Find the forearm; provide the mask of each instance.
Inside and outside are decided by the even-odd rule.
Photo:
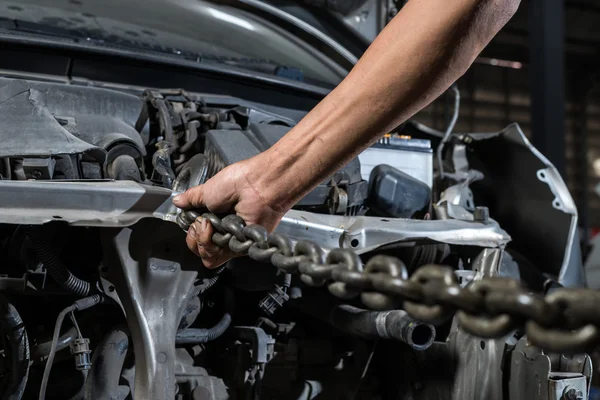
[[[409,118],[436,98],[464,73],[485,46],[515,12],[519,0],[411,0],[381,33],[342,83],[334,90],[295,127],[268,151],[262,154],[268,169],[257,176],[256,184],[272,207],[287,207],[384,134]]]

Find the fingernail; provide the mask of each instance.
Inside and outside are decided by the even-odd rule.
[[[178,203],[181,199],[181,195],[178,195],[174,197],[173,200],[174,203]]]
[[[208,228],[208,220],[206,219],[202,219],[201,224],[201,230],[204,231]]]
[[[192,223],[188,229],[188,233],[189,233],[193,236],[197,235],[196,234],[196,227],[194,223]]]

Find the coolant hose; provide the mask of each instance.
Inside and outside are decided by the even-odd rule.
[[[425,350],[430,347],[435,338],[435,329],[433,325],[424,324],[413,319],[403,310],[378,311],[364,310],[348,305],[336,305],[330,311],[328,317],[330,324],[339,329],[348,333],[362,337],[372,339],[378,338],[399,340],[407,344],[412,348],[416,350]]]
[[[71,327],[63,334],[59,337],[56,346],[56,352],[66,349],[77,337],[77,331],[75,327]],[[52,345],[52,340],[47,342],[43,342],[39,344],[31,349],[31,358],[36,359],[48,356],[50,352]]]
[[[191,329],[187,329],[177,333],[176,340],[176,344],[192,344],[205,343],[216,339],[222,335],[230,326],[232,319],[230,313],[225,313],[219,322],[211,328],[207,329],[201,329],[195,328]]]
[[[142,177],[141,179],[139,168],[136,161],[132,156],[127,154],[123,154],[115,158],[110,165],[108,172],[109,178],[117,180],[128,180],[137,182],[142,184]]]
[[[8,385],[3,387],[2,399],[21,399],[28,379],[30,356],[30,351],[27,333],[22,320],[15,307],[5,297],[0,295],[0,325],[4,334],[8,340],[7,345],[11,347],[4,350],[4,357],[10,360],[10,368],[9,373],[4,372],[4,379],[8,379]]]
[[[84,397],[85,400],[100,399],[117,399],[119,395],[119,381],[129,344],[128,334],[124,327],[117,327],[107,334],[97,346],[92,357],[92,366],[90,370],[85,384]]]
[[[50,243],[45,237],[42,226],[30,226],[27,231],[27,235],[33,246],[38,257],[54,280],[65,289],[75,294],[80,297],[85,297],[89,295],[91,290],[90,283],[78,278],[69,271],[60,260],[54,251]]]
[[[73,341],[79,336],[75,326],[71,326],[59,336],[56,346],[55,352],[58,352],[68,348]],[[52,339],[47,341],[39,341],[37,345],[31,348],[31,360],[37,361],[49,355],[52,345]],[[80,317],[79,324],[82,325],[88,324],[94,318],[94,314],[84,314]]]

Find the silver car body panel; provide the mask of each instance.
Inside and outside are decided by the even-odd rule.
[[[143,185],[129,181],[32,181],[0,181],[0,223],[35,225],[43,224],[53,221],[63,221],[74,226],[107,227],[123,227],[130,226],[145,218],[156,218],[174,222],[179,210],[171,203],[175,193],[167,189]],[[504,247],[510,240],[510,236],[491,219],[488,223],[454,220],[416,220],[359,216],[355,217],[317,214],[303,211],[291,210],[283,218],[276,232],[284,233],[296,240],[312,240],[327,248],[353,248],[361,254],[384,245],[400,242],[424,240],[460,245],[469,245],[485,247]]]

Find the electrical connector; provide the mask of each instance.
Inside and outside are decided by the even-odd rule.
[[[274,289],[270,292],[267,295],[259,304],[260,309],[267,315],[272,315],[280,308],[289,300],[289,296],[279,285],[275,285]]]
[[[90,340],[86,338],[78,338],[73,341],[70,345],[70,350],[72,355],[74,356],[76,369],[79,370],[89,370],[92,364],[91,359]]]

